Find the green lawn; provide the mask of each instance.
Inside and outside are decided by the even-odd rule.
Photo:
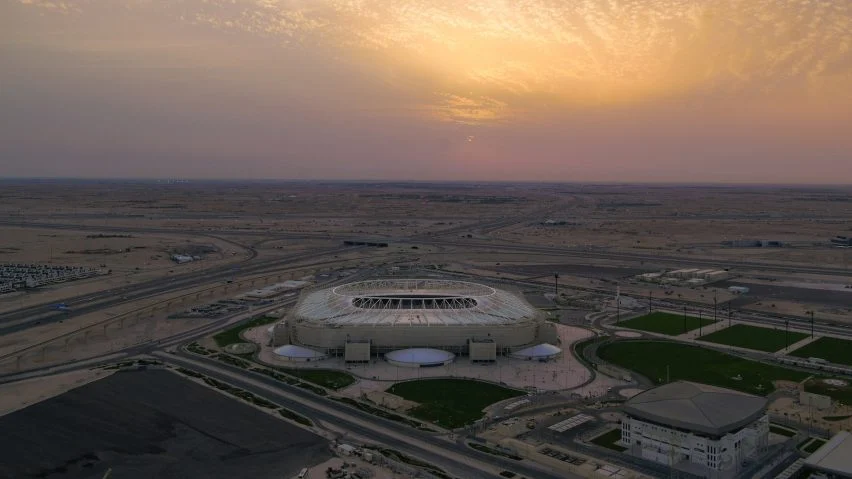
[[[418,406],[408,411],[411,416],[431,422],[447,428],[457,428],[473,422],[482,417],[484,408],[496,402],[525,394],[523,392],[502,387],[494,384],[464,379],[426,379],[399,383],[389,388],[387,392],[418,403]]]
[[[775,390],[772,381],[777,380],[801,381],[808,377],[808,373],[745,359],[717,351],[680,343],[664,341],[620,341],[600,346],[597,353],[601,359],[638,373],[659,384],[666,382],[667,367],[671,381],[685,380],[734,389],[755,394],[765,395]]]
[[[796,435],[796,432],[791,430],[787,428],[774,425],[770,425],[770,432],[788,437],[792,437]]]
[[[686,316],[685,320],[683,315],[661,312],[652,312],[652,313],[618,323],[619,326],[639,330],[658,333],[675,336],[697,329],[702,326],[713,324],[712,319],[702,318],[701,319],[691,316]]]
[[[592,443],[611,449],[621,452],[627,449],[626,448],[615,443],[621,439],[621,429],[614,429],[591,440]]]
[[[768,352],[775,352],[795,343],[806,338],[807,334],[792,331],[787,334],[784,329],[773,329],[742,324],[737,324],[732,326],[698,338],[702,341]]]
[[[219,347],[223,347],[234,343],[245,342],[240,336],[241,332],[248,329],[278,321],[279,318],[276,318],[268,316],[261,316],[263,317],[256,318],[244,323],[240,323],[233,327],[216,334],[213,337]]]
[[[351,375],[343,371],[319,369],[280,368],[275,368],[277,370],[311,383],[324,387],[335,390],[349,386],[355,382],[355,378]]]
[[[852,341],[829,337],[822,337],[804,346],[789,353],[789,355],[805,358],[815,357],[824,359],[830,362],[839,364],[852,365]]]
[[[826,443],[827,441],[820,438],[815,438],[809,442],[805,447],[801,448],[804,452],[809,454],[813,453]]]

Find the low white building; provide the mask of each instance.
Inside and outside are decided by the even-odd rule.
[[[727,477],[739,468],[743,461],[757,456],[768,445],[769,425],[765,398],[727,389],[683,381],[678,381],[643,392],[626,402],[624,408],[625,418],[622,423],[622,444],[630,454],[659,463],[713,477]]]

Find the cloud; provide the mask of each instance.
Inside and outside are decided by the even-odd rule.
[[[847,0],[780,1],[776,0],[595,0],[518,0],[504,2],[481,0],[199,0],[168,4],[139,0],[19,0],[45,10],[81,14],[123,1],[125,8],[177,17],[191,25],[270,39],[289,49],[310,49],[334,62],[343,59],[374,70],[388,82],[414,85],[422,90],[415,96],[428,97],[432,108],[419,109],[420,99],[407,106],[417,111],[437,111],[441,120],[465,123],[481,123],[535,117],[528,112],[538,110],[546,113],[566,108],[629,105],[679,98],[727,98],[790,95],[852,103],[852,8]]]

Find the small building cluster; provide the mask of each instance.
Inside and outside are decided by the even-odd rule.
[[[87,278],[97,275],[97,271],[93,269],[84,267],[29,264],[5,264],[0,266],[0,294],[27,288],[34,288],[47,285]]]
[[[721,244],[725,246],[739,248],[774,248],[785,247],[785,242],[778,240],[733,240],[731,241],[725,241]]]
[[[199,256],[194,256],[182,254],[174,254],[170,257],[172,261],[178,264],[182,264],[194,261],[200,260],[202,258]]]
[[[839,247],[843,247],[845,248],[852,247],[852,237],[846,236],[841,236],[839,235],[831,239],[832,246]]]
[[[699,286],[727,279],[730,275],[727,271],[715,269],[689,268],[663,272],[646,273],[638,276],[638,279],[642,281],[667,285],[695,286]]]

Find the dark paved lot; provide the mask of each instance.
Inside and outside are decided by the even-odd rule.
[[[0,478],[101,478],[110,467],[111,477],[124,479],[149,478],[284,478],[294,476],[303,465],[313,465],[330,457],[325,439],[167,371],[151,370],[134,372],[122,372],[0,418]]]
[[[744,286],[749,288],[749,293],[732,301],[732,306],[743,306],[754,302],[774,299],[779,300],[789,300],[827,305],[839,307],[849,307],[852,303],[852,289],[840,291],[814,289],[746,283],[731,281],[724,281],[713,285],[719,287],[726,288],[730,286]]]

